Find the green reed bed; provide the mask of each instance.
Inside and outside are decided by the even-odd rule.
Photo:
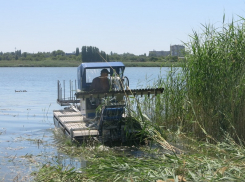
[[[206,130],[208,134],[216,138],[222,137],[223,131],[227,131],[234,137],[244,139],[244,125],[245,119],[244,115],[245,103],[245,60],[245,30],[242,20],[236,23],[224,24],[219,29],[208,25],[203,27],[204,29],[203,33],[199,35],[195,32],[190,43],[187,45],[189,49],[189,55],[187,55],[187,64],[183,67],[183,71],[186,81],[186,100],[189,106],[190,114],[188,112],[188,116],[187,120],[192,120],[199,123],[201,127]],[[201,136],[201,128],[198,126],[192,128],[196,135]]]
[[[186,103],[185,104],[186,91],[185,86],[186,82],[182,74],[182,68],[174,68],[172,67],[168,74],[166,79],[160,78],[157,82],[153,84],[152,88],[162,87],[164,90],[162,94],[155,95],[150,98],[147,96],[144,97],[143,101],[140,106],[142,110],[146,113],[150,120],[154,125],[164,127],[162,128],[167,129],[175,131],[181,127],[183,123],[185,111],[184,107]]]
[[[189,43],[186,43],[187,51],[186,58],[186,62],[182,64],[182,68],[172,68],[165,80],[160,78],[154,87],[162,87],[165,89],[162,95],[158,95],[151,99],[145,99],[140,108],[148,115],[151,121],[156,123],[156,127],[157,125],[172,131],[179,131],[187,133],[192,136],[201,139],[205,139],[207,135],[218,140],[222,139],[224,132],[228,132],[233,138],[240,142],[245,139],[244,131],[245,127],[244,123],[245,121],[244,113],[245,107],[245,53],[245,28],[243,24],[243,19],[235,23],[225,24],[217,28],[210,25],[203,25],[203,32],[199,34],[194,32]]]

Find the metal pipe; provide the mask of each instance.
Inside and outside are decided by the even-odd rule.
[[[74,100],[73,93],[73,81],[71,81],[71,97],[72,95],[71,99],[72,101],[74,101]],[[74,106],[74,102],[73,103]]]
[[[57,100],[59,100],[59,79],[57,82]]]
[[[76,81],[75,79],[75,93],[77,92],[77,88]],[[74,101],[76,99],[75,96],[75,94],[73,95]]]
[[[77,91],[77,84],[75,79],[75,91]]]
[[[70,101],[71,99],[71,79],[70,81]]]
[[[64,101],[65,99],[65,80],[63,80],[64,90]]]

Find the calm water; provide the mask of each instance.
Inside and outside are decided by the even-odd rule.
[[[0,68],[0,181],[13,181],[13,179],[24,180],[25,176],[27,176],[40,165],[50,162],[54,162],[52,156],[58,156],[63,164],[68,165],[75,165],[84,166],[83,161],[79,161],[79,159],[72,159],[68,156],[65,156],[58,151],[54,144],[58,142],[54,135],[53,115],[52,110],[62,109],[62,107],[56,104],[57,94],[57,80],[66,80],[67,87],[69,80],[75,80],[77,68],[73,67],[65,68],[24,68],[18,67],[16,68]],[[148,68],[142,67],[134,68],[130,67],[125,69],[125,74],[129,79],[131,89],[152,85],[154,81],[159,77],[165,77],[165,76],[169,68]],[[25,92],[17,92],[19,91],[27,91]]]

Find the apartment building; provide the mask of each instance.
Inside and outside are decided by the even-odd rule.
[[[155,57],[164,56],[170,56],[168,55],[182,57],[184,55],[185,47],[182,45],[170,45],[170,51],[160,51],[152,50],[154,51],[149,51],[149,56],[157,56]]]

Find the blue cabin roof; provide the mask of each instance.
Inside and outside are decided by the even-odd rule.
[[[113,74],[113,70],[117,72],[118,75],[121,70],[122,75],[126,66],[121,62],[92,62],[90,63],[83,63],[79,65],[77,69],[78,79],[78,89],[82,90],[86,90],[90,87],[90,83],[86,83],[86,69],[96,69],[109,68],[111,76]]]
[[[108,67],[106,68],[111,67],[125,67],[125,65],[121,62],[94,62],[92,63],[83,63],[78,67],[89,68],[104,68]]]

